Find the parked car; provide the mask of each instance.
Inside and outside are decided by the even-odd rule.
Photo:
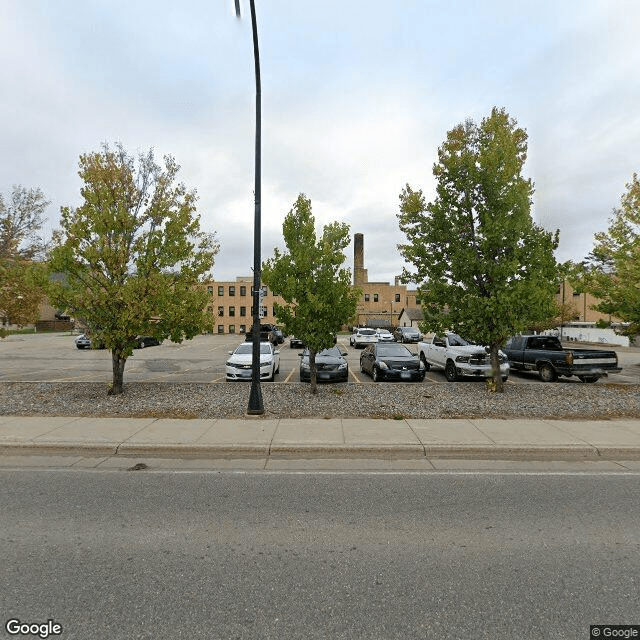
[[[512,370],[537,371],[542,381],[547,382],[557,381],[558,376],[577,376],[582,382],[592,383],[611,372],[621,372],[616,352],[611,350],[587,349],[564,349],[559,339],[555,336],[543,335],[527,335],[511,337],[503,349],[509,360]]]
[[[252,357],[253,343],[245,341],[241,344],[233,351],[228,352],[231,357],[226,361],[226,378],[228,381],[239,380],[251,380],[252,376]],[[260,379],[269,380],[274,380],[275,374],[279,373],[280,363],[279,350],[275,350],[274,344],[268,341],[260,342]]]
[[[290,335],[290,348],[304,348],[305,346],[303,341],[296,337],[292,335],[291,337]]]
[[[382,380],[423,381],[427,370],[415,354],[403,345],[392,343],[376,343],[366,347],[360,357],[360,367],[362,372],[369,373],[376,382]]]
[[[376,335],[378,342],[394,342],[394,337],[392,333],[385,329],[376,329]]]
[[[273,324],[266,323],[261,326],[261,330],[263,326],[266,330],[267,326],[273,333],[275,338],[274,343],[277,344],[282,344],[284,341],[284,336],[283,332],[277,325]]]
[[[315,357],[316,367],[316,377],[317,381],[324,381],[339,382],[348,380],[348,365],[345,358],[346,352],[342,351],[337,345],[328,349],[318,352]],[[309,382],[311,378],[310,361],[310,356],[309,349],[305,348],[304,352],[300,354],[301,358],[300,365],[300,381],[305,382]]]
[[[406,343],[416,343],[422,340],[422,334],[416,328],[412,327],[398,327],[394,333],[394,337],[397,342]]]
[[[454,382],[465,376],[481,376],[485,378],[493,377],[493,373],[488,350],[483,346],[471,343],[454,333],[449,333],[443,336],[434,336],[430,342],[419,341],[418,346],[418,352],[420,359],[428,370],[432,365],[443,369],[448,382]],[[505,353],[499,350],[500,373],[503,381],[507,380],[510,369]]]
[[[277,345],[277,337],[270,324],[260,324],[260,341],[263,342],[267,341]],[[245,333],[245,337],[246,341],[251,342],[253,339],[252,326],[249,326]]]
[[[94,347],[94,342],[88,335],[83,333],[75,338],[75,344],[78,349],[90,349]],[[100,349],[104,349],[105,347],[104,343],[97,343],[94,348]]]
[[[134,348],[143,348],[153,346],[159,346],[162,342],[154,337],[148,336],[136,336],[135,340],[135,344]]]
[[[369,328],[359,328],[350,338],[350,344],[356,348],[360,348],[369,344],[377,343],[377,338],[375,329]]]

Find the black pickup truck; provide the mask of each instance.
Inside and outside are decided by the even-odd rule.
[[[525,335],[510,338],[503,349],[509,361],[511,370],[538,371],[541,380],[548,382],[554,382],[560,376],[570,377],[576,375],[582,382],[596,382],[600,377],[605,376],[609,373],[621,371],[619,366],[616,352],[593,349],[564,349],[557,337],[542,335]]]

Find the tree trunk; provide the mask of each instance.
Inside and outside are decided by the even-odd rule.
[[[317,371],[316,362],[315,358],[316,354],[315,350],[311,349],[309,351],[310,375],[310,389],[312,394],[317,394]]]
[[[500,370],[499,353],[499,343],[494,343],[490,345],[490,358],[493,376],[494,390],[497,393],[504,393],[504,382],[503,382]]]
[[[113,373],[112,384],[108,392],[108,395],[118,395],[123,393],[123,377],[126,359],[121,357],[119,353],[114,350],[112,353],[112,369]]]

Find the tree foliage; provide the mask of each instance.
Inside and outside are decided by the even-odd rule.
[[[573,277],[573,283],[577,291],[587,291],[600,300],[593,308],[603,313],[612,315],[631,324],[631,332],[640,331],[640,181],[637,174],[634,174],[631,182],[626,185],[626,190],[621,199],[621,206],[613,211],[608,230],[595,234],[595,247],[583,264],[576,267]]]
[[[40,189],[27,189],[21,186],[13,186],[10,196],[6,200],[0,193],[0,316],[10,324],[21,326],[35,322],[38,316],[38,308],[44,297],[44,267],[36,261],[42,259],[46,252],[46,246],[39,234],[43,223],[42,217],[46,208],[49,204]],[[0,326],[0,337],[5,337],[5,332]]]
[[[124,366],[134,347],[136,336],[143,335],[180,342],[212,327],[213,319],[206,312],[207,293],[200,283],[207,279],[219,246],[213,235],[202,232],[196,212],[196,193],[176,181],[179,167],[171,156],[164,157],[164,167],[156,163],[152,151],[134,158],[119,144],[113,150],[103,144],[102,151],[80,156],[79,174],[84,183],[81,192],[84,202],[79,208],[65,207],[61,208],[61,230],[54,234],[54,246],[51,252],[50,271],[64,273],[64,281],[50,283],[50,297],[55,304],[87,323],[96,339],[112,351],[113,381],[110,393],[122,393]]]
[[[275,304],[275,316],[284,326],[286,332],[300,338],[310,350],[311,380],[312,394],[317,392],[315,354],[334,345],[336,334],[355,313],[359,292],[352,289],[350,271],[341,267],[346,258],[344,250],[349,243],[349,226],[343,223],[334,222],[324,226],[322,236],[317,238],[310,200],[301,194],[283,222],[283,235],[288,252],[282,253],[275,247],[273,258],[266,261],[262,268],[262,279],[271,289],[274,294],[282,297],[288,305]]]
[[[43,258],[47,246],[39,235],[43,222],[42,217],[49,203],[39,188],[27,189],[21,186],[14,186],[7,202],[0,193],[0,260],[12,259],[31,260]]]
[[[499,375],[498,351],[508,337],[554,315],[554,294],[557,286],[558,270],[553,253],[558,241],[558,233],[552,234],[535,225],[530,214],[534,184],[522,175],[527,152],[527,135],[503,109],[495,108],[479,125],[469,119],[448,132],[446,140],[439,149],[433,171],[436,181],[436,198],[427,204],[422,192],[407,185],[400,194],[399,224],[408,241],[398,247],[411,269],[405,269],[404,280],[419,283],[424,315],[423,330],[438,332],[451,329],[473,341],[489,346],[496,390],[502,391],[502,381]]]

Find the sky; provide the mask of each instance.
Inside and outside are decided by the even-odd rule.
[[[282,222],[301,192],[311,199],[317,227],[335,220],[349,224],[351,234],[364,233],[365,264],[371,281],[392,281],[405,266],[396,246],[405,239],[398,227],[399,194],[405,185],[423,190],[428,202],[436,196],[432,167],[449,130],[469,118],[479,122],[496,106],[505,109],[529,135],[528,159],[523,173],[535,183],[533,219],[547,230],[560,229],[559,260],[581,260],[592,250],[594,233],[607,230],[608,220],[640,163],[640,1],[625,0],[256,0],[262,85],[262,258],[272,257],[274,247],[283,247]],[[133,155],[153,148],[157,159],[171,154],[181,167],[180,180],[198,192],[202,229],[217,233],[221,247],[212,274],[218,281],[251,275],[253,263],[255,88],[249,0],[240,0],[244,18],[236,20],[233,0],[0,0],[0,141],[0,193],[9,195],[12,184],[41,189],[49,201],[44,235],[58,227],[60,206],[81,206],[78,157],[119,141]],[[353,267],[353,243],[347,249],[347,267]]]

